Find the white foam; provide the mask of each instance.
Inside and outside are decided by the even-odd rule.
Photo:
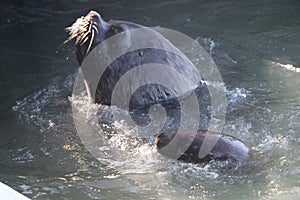
[[[213,55],[214,54],[214,50],[217,45],[217,43],[213,40],[210,38],[206,38],[198,36],[196,39],[196,41],[200,43],[200,45],[204,45],[202,46],[207,50],[210,55]]]
[[[228,103],[235,103],[243,100],[247,98],[250,94],[251,93],[244,88],[234,88],[234,89],[229,91],[229,90],[227,91],[228,97]]]
[[[278,65],[281,67],[282,67],[290,71],[297,72],[299,73],[300,72],[300,68],[293,66],[295,65],[290,64],[286,64],[276,63]]]

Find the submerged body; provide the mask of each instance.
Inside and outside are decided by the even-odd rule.
[[[198,130],[195,134],[191,132],[187,132],[174,134],[170,133],[162,133],[158,135],[155,139],[155,144],[157,151],[167,156],[172,155],[176,151],[182,151],[181,156],[177,159],[187,162],[191,162],[196,163],[201,162],[205,162],[209,161],[213,159],[218,160],[232,159],[238,161],[244,161],[250,159],[250,150],[245,143],[238,139],[234,137],[229,135],[211,132],[203,130]],[[213,145],[204,156],[200,156],[200,148],[205,146],[204,142],[205,138],[207,143],[209,143],[214,140],[217,140],[216,144]],[[185,149],[179,148],[185,145],[179,144],[169,145],[171,141],[174,141],[175,134],[177,138],[178,136],[177,141],[184,141],[189,144]],[[164,152],[161,150],[165,148]]]

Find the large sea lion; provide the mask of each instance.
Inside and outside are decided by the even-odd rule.
[[[134,81],[128,79],[128,84],[122,86],[121,91],[131,94],[129,107],[129,111],[141,111],[148,110],[152,105],[159,104],[165,107],[168,115],[173,116],[173,118],[180,117],[180,111],[175,111],[179,106],[178,98],[184,98],[192,93],[196,93],[199,98],[203,97],[206,90],[199,75],[197,70],[187,58],[162,49],[146,48],[128,52],[115,60],[108,65],[96,85],[94,92],[91,86],[92,82],[87,72],[82,68],[86,81],[86,85],[92,99],[96,103],[107,105],[112,105],[112,93],[117,83],[124,74],[138,66],[154,63],[163,65],[175,70],[189,81],[188,87],[179,83],[177,77],[161,76],[169,79],[172,90],[160,84],[145,84],[136,90],[132,85]],[[79,64],[83,64],[93,49],[97,49],[96,47],[104,41],[111,37],[134,29],[143,28],[144,26],[129,22],[113,20],[107,21],[103,20],[100,14],[94,11],[90,11],[87,15],[77,19],[77,20],[71,27],[67,28],[70,34],[69,40],[76,38],[76,54]],[[187,132],[179,136],[184,140],[190,140],[190,146],[183,151],[179,159],[189,162],[201,162],[213,159],[226,159],[231,158],[239,160],[247,159],[249,155],[249,149],[243,142],[232,136],[204,131],[200,131],[193,136]],[[156,137],[155,144],[159,152],[173,139],[174,135],[164,129],[165,132]],[[205,137],[214,139],[218,137],[216,144],[205,157],[199,158],[199,152]],[[161,35],[154,33],[158,40],[165,45],[166,49],[176,48]],[[134,39],[133,37],[124,37],[124,41],[130,46]],[[166,120],[167,128],[174,122],[174,120]],[[179,126],[173,126],[172,129],[175,133]],[[141,123],[146,121],[143,117],[139,117]],[[140,74],[140,80],[148,74]],[[171,150],[176,152],[176,149]],[[158,71],[157,74],[162,73]]]
[[[112,93],[116,84],[125,73],[138,66],[149,64],[159,64],[177,70],[190,84],[179,84],[177,77],[169,78],[168,82],[172,86],[166,87],[161,84],[150,84],[146,83],[139,89],[134,88],[134,81],[128,80],[126,85],[122,86],[121,90],[123,91],[124,95],[131,94],[130,101],[130,110],[149,108],[149,106],[156,104],[161,104],[165,106],[171,105],[175,105],[174,102],[179,98],[189,95],[197,88],[202,85],[201,78],[198,71],[188,59],[162,49],[148,48],[140,49],[134,51],[128,52],[112,62],[105,70],[97,85],[96,91],[91,90],[90,93],[95,103],[111,105]],[[115,35],[134,29],[146,27],[141,25],[129,22],[113,20],[107,21],[103,20],[100,14],[94,11],[90,11],[87,15],[77,19],[73,25],[67,29],[70,33],[69,39],[76,38],[76,54],[79,64],[82,64],[92,50],[102,42]],[[166,49],[178,49],[158,33],[155,33],[156,40],[163,44]],[[136,39],[129,34],[124,37],[124,41],[129,45]],[[83,70],[86,79],[88,88],[91,88],[91,84],[95,84],[90,82],[89,74]],[[167,77],[171,74],[157,71],[158,75]],[[149,74],[141,74],[137,79],[142,80]]]

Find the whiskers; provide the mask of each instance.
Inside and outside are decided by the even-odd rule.
[[[93,13],[89,13],[87,16],[83,16],[77,19],[72,25],[73,26],[67,27],[65,30],[69,33],[69,37],[65,42],[64,40],[64,44],[70,41],[74,38],[76,38],[76,40],[75,44],[81,46],[87,42],[90,39],[86,52],[87,54],[90,50],[95,36],[95,32],[99,34],[99,30],[97,26],[98,25],[97,22],[96,22],[92,20],[94,15]]]

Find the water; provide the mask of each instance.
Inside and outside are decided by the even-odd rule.
[[[28,1],[2,2],[0,28],[1,75],[0,88],[0,128],[0,180],[33,199],[200,199],[297,199],[300,192],[300,159],[299,155],[300,127],[300,78],[300,73],[296,71],[300,65],[300,12],[300,4],[298,0],[280,1],[271,0],[259,1],[170,1],[151,3],[136,1],[76,1],[71,3],[67,1]],[[151,145],[142,143],[136,138],[125,140],[133,131],[120,122],[116,124],[120,131],[110,139],[104,149],[115,145],[128,157],[122,163],[109,159],[105,162],[100,162],[89,153],[81,142],[74,125],[70,101],[66,98],[72,91],[72,87],[78,67],[75,57],[73,44],[61,45],[67,36],[63,29],[72,23],[76,17],[86,14],[92,8],[102,13],[105,18],[121,19],[151,26],[161,26],[183,32],[201,43],[213,57],[221,73],[227,90],[228,106],[224,132],[235,136],[250,144],[257,153],[258,164],[238,169],[228,169],[227,162],[213,162],[199,165],[182,163],[164,158],[151,149]]]

